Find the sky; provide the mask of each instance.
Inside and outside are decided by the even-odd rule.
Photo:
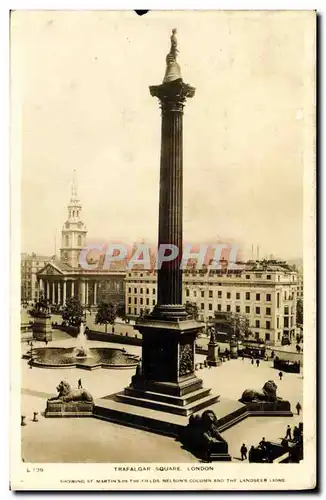
[[[221,241],[238,243],[247,255],[259,245],[260,257],[271,255],[286,259],[302,257],[303,241],[303,182],[306,117],[312,113],[312,88],[307,79],[313,72],[313,58],[308,37],[313,18],[303,12],[150,12],[141,18],[133,12],[85,11],[15,11],[11,17],[12,87],[19,120],[15,114],[12,120],[15,143],[20,149],[20,165],[12,165],[21,174],[21,251],[52,255],[60,246],[60,231],[66,219],[74,168],[77,176],[78,191],[83,207],[82,215],[90,239],[131,243],[143,239],[155,241],[157,237],[160,148],[160,113],[158,100],[150,96],[149,85],[161,84],[165,71],[165,57],[169,51],[171,30],[176,27],[182,79],[196,88],[196,95],[187,101],[184,114],[184,238],[191,241]]]

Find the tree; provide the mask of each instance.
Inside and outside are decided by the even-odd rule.
[[[104,324],[105,326],[105,333],[107,333],[107,325],[110,324],[112,325],[112,333],[114,333],[114,325],[117,315],[117,309],[116,305],[112,303],[113,302],[107,303],[102,301],[98,306],[95,322],[97,324]]]
[[[303,325],[303,302],[301,298],[300,297],[297,301],[296,317],[296,321],[297,325]]]
[[[140,316],[141,318],[146,316],[150,314],[150,309],[148,308],[144,308],[141,312]]]
[[[214,314],[216,320],[219,324],[222,331],[226,331],[229,335],[229,337],[234,336],[238,340],[250,337],[251,333],[249,326],[249,321],[247,317],[238,313],[226,312],[228,313],[222,313],[217,310]]]
[[[69,326],[74,326],[79,327],[82,321],[83,317],[83,308],[80,302],[75,296],[71,298],[67,299],[66,304],[63,308],[61,315],[63,320],[67,322]]]
[[[187,301],[185,304],[185,308],[188,315],[192,317],[192,319],[197,320],[199,315],[199,312],[197,304],[193,302]]]
[[[116,312],[117,316],[123,320],[125,320],[126,316],[125,311],[125,305],[123,304],[118,304]]]

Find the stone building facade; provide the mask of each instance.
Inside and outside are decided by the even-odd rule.
[[[199,321],[208,322],[214,317],[214,312],[231,312],[245,315],[249,320],[250,329],[256,338],[260,338],[273,345],[281,344],[282,338],[293,339],[295,335],[296,319],[297,284],[298,275],[286,263],[273,261],[269,262],[247,262],[241,270],[200,270],[185,270],[183,274],[183,302],[189,301],[197,304],[199,311]],[[155,272],[143,271],[137,271],[127,272],[125,288],[125,311],[127,316],[134,317],[140,315],[145,308],[152,309],[156,302],[157,281]]]
[[[47,263],[54,260],[54,256],[46,256],[33,254],[21,253],[21,300],[24,301],[29,301],[27,302],[38,300],[39,292],[37,274]]]

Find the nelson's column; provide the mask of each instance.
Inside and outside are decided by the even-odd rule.
[[[158,272],[158,301],[152,313],[142,318],[137,322],[136,327],[142,334],[142,356],[141,367],[133,377],[130,386],[114,397],[115,403],[127,403],[126,412],[133,414],[132,406],[141,406],[128,421],[136,426],[140,418],[142,425],[146,424],[148,409],[157,410],[156,423],[157,430],[163,430],[167,423],[174,425],[169,414],[175,414],[186,417],[199,410],[213,404],[218,400],[218,396],[210,395],[210,389],[204,389],[201,380],[194,374],[195,339],[201,328],[200,324],[189,317],[182,303],[182,272],[180,265],[182,255],[183,185],[183,110],[187,98],[193,98],[196,89],[183,82],[177,58],[177,49],[176,30],[172,30],[171,49],[166,58],[166,72],[162,85],[149,87],[151,95],[159,99],[162,114],[159,211],[159,225],[158,244],[175,245],[179,250],[179,257],[172,261],[163,263],[162,267]],[[124,411],[120,406],[119,411]]]

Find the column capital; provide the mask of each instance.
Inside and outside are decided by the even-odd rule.
[[[150,86],[150,94],[155,97],[157,97],[160,101],[162,112],[177,112],[181,113],[185,104],[187,98],[192,98],[195,94],[195,88],[183,82],[182,78],[168,83],[163,83],[163,84],[154,86]]]

